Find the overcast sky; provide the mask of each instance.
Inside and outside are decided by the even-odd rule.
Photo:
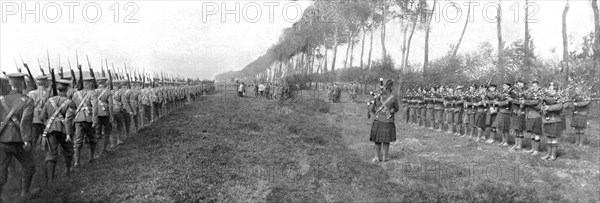
[[[85,55],[89,56],[93,67],[99,68],[101,59],[106,58],[118,68],[122,68],[126,63],[128,68],[144,69],[148,72],[165,72],[187,77],[210,79],[220,73],[233,70],[239,70],[262,54],[277,41],[282,29],[289,27],[299,18],[298,13],[310,5],[310,1],[161,1],[141,1],[128,4],[124,1],[79,2],[77,6],[73,6],[72,23],[70,18],[69,5],[77,3],[39,1],[39,23],[33,13],[22,16],[24,9],[35,10],[35,2],[3,1],[0,11],[0,69],[7,72],[16,72],[13,57],[20,63],[19,51],[25,62],[34,68],[34,75],[39,74],[37,58],[41,61],[43,68],[47,68],[46,49],[50,54],[51,66],[57,66],[59,53],[62,66],[68,69],[67,58],[75,65],[75,52],[79,52],[79,63],[87,67]],[[538,49],[537,54],[546,58],[556,58],[562,52],[561,37],[561,15],[564,5],[563,1],[534,1],[537,11],[534,16],[539,22],[530,24],[531,34]],[[459,22],[450,22],[456,12],[455,8],[442,9],[447,2],[440,0],[441,19],[432,25],[430,48],[430,60],[440,57],[447,52],[449,45],[457,41],[466,16],[466,7],[459,1],[463,11]],[[480,42],[487,41],[496,44],[495,23],[487,22],[482,10],[489,1],[478,1],[479,5],[473,9],[473,21],[466,32],[461,51],[473,51]],[[578,39],[593,29],[593,15],[588,1],[572,1],[568,18],[569,34]],[[523,37],[523,20],[515,18],[515,1],[503,3],[503,38],[509,43]],[[401,32],[397,23],[389,23],[386,44],[389,53],[399,60]],[[423,32],[417,32],[414,37],[410,61],[422,62]],[[379,33],[375,33],[373,57],[380,58]],[[223,10],[235,10],[236,2],[239,8],[235,14],[226,14],[223,20]],[[524,17],[523,2],[519,5],[520,19]],[[495,17],[495,9],[491,7],[487,16]],[[96,8],[100,9],[103,14],[97,17]],[[356,49],[354,57],[359,57],[360,50]],[[82,14],[87,4],[87,15]],[[339,57],[346,52],[338,51]],[[58,7],[62,15],[57,15]],[[553,47],[557,53],[550,52]],[[257,15],[259,8],[261,15]]]

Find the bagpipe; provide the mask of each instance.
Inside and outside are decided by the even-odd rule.
[[[380,87],[379,91],[375,92],[371,91],[370,94],[372,96],[370,101],[368,103],[367,101],[367,106],[370,106],[376,104],[376,101],[381,99],[381,95],[383,94],[384,90],[384,79],[382,78],[380,78]],[[382,103],[382,104],[375,112],[376,117],[382,110],[388,110],[384,103]],[[371,116],[371,112],[369,107],[368,111],[367,118],[370,118]],[[388,116],[388,119],[392,117],[392,116],[390,113]]]

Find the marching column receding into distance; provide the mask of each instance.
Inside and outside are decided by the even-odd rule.
[[[16,159],[22,165],[21,194],[22,198],[29,198],[33,177],[36,171],[36,156],[32,148],[42,151],[39,155],[44,157],[41,162],[43,178],[40,183],[47,185],[55,180],[59,151],[64,159],[64,177],[69,176],[73,170],[81,169],[82,149],[86,148],[90,150],[89,163],[93,163],[102,154],[109,153],[118,145],[123,144],[123,140],[139,130],[171,112],[191,102],[201,100],[203,96],[215,90],[214,81],[185,79],[149,78],[144,83],[145,76],[139,76],[129,80],[117,73],[109,71],[109,77],[95,77],[92,69],[84,74],[79,66],[80,75],[70,72],[55,79],[54,69],[49,68],[52,77],[42,75],[35,77],[22,73],[6,74],[7,78],[1,76],[2,88],[0,99],[0,117],[2,118],[0,128],[0,196],[9,174],[9,168],[13,168],[10,160]],[[34,188],[33,192],[38,193],[40,188]]]

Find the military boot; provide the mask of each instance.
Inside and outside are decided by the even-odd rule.
[[[89,163],[94,163],[96,158],[98,158],[96,154],[95,155],[96,147],[96,143],[91,143],[89,144],[90,152],[90,158],[88,162]]]
[[[54,161],[47,161],[45,165],[46,179],[46,183],[52,183],[54,181],[55,175],[55,165],[56,165]]]
[[[73,162],[73,171],[78,171],[79,169],[79,163],[80,149],[76,148],[74,149]]]

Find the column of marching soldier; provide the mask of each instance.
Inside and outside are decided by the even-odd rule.
[[[34,153],[43,153],[45,157],[42,171],[44,175],[46,184],[54,180],[59,148],[64,159],[65,170],[64,175],[69,176],[71,172],[81,168],[82,159],[81,154],[85,144],[90,153],[88,163],[93,163],[100,155],[99,150],[108,151],[123,143],[123,139],[131,135],[130,130],[136,131],[141,128],[190,102],[201,98],[204,92],[215,90],[213,86],[195,82],[159,82],[150,88],[150,83],[143,84],[139,81],[118,80],[112,81],[105,77],[83,77],[83,89],[77,90],[69,75],[55,81],[57,95],[52,95],[51,80],[48,76],[39,76],[34,79],[38,89],[28,91],[26,87],[32,84],[25,78],[30,76],[23,73],[7,74],[11,90],[8,95],[0,96],[0,117],[1,121],[0,130],[0,195],[7,180],[9,164],[14,157],[21,165],[23,172],[21,194],[24,198],[30,197],[30,188],[33,176],[36,171],[34,160]],[[97,147],[102,143],[101,150]],[[109,88],[109,82],[113,88]]]
[[[589,89],[580,84],[573,85],[560,89],[556,83],[551,83],[545,88],[541,88],[537,81],[532,81],[526,89],[524,81],[518,81],[513,85],[509,83],[503,83],[499,90],[495,84],[482,85],[472,84],[465,87],[459,85],[433,86],[429,88],[421,87],[410,89],[403,96],[402,103],[405,110],[404,121],[417,127],[440,131],[446,126],[447,133],[462,137],[467,137],[488,143],[494,143],[496,136],[502,137],[499,146],[509,147],[509,136],[514,138],[514,144],[510,148],[511,152],[523,149],[527,136],[531,141],[531,149],[524,152],[536,155],[541,153],[540,146],[541,138],[546,137],[546,153],[541,159],[551,161],[556,160],[556,154],[560,138],[566,129],[565,109],[572,109],[571,127],[575,130],[575,146],[583,146],[589,104],[592,99],[589,93]]]

